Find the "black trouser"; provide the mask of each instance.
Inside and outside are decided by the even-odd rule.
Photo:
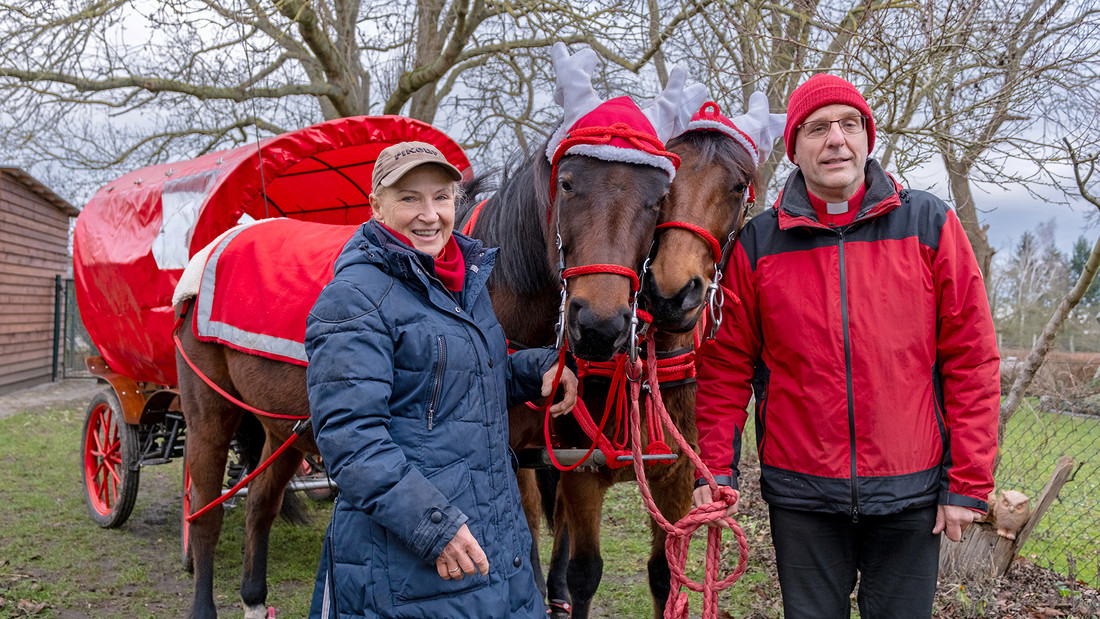
[[[861,619],[926,619],[931,616],[937,581],[940,536],[931,533],[935,523],[937,508],[933,505],[886,516],[860,516],[858,522],[853,523],[850,515],[801,511],[770,506],[771,527],[786,619],[850,618],[850,595],[856,585],[858,572],[860,579],[858,602]]]

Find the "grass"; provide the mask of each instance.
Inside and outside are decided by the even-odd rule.
[[[191,576],[182,570],[180,552],[180,497],[182,462],[144,468],[134,511],[122,528],[101,529],[87,516],[78,459],[83,410],[67,409],[14,416],[0,421],[0,618],[29,616],[170,617],[186,615],[192,594]],[[269,600],[284,618],[306,616],[330,504],[307,502],[313,522],[303,528],[275,522],[269,574]],[[216,559],[215,593],[221,615],[238,615],[244,506],[228,510]]]
[[[143,469],[135,511],[120,529],[99,529],[87,515],[78,461],[83,409],[62,409],[39,413],[26,413],[0,420],[0,617],[170,617],[186,615],[192,592],[191,577],[180,568],[180,461]],[[1065,453],[1083,464],[1023,549],[1035,563],[1064,572],[1075,568],[1079,577],[1095,585],[1097,556],[1095,490],[1100,429],[1098,421],[1021,409],[1009,426],[999,480],[1036,498],[1058,455]],[[601,538],[605,572],[594,602],[593,617],[648,617],[652,613],[646,573],[649,544],[648,517],[634,484],[619,484],[607,494]],[[306,616],[330,503],[306,501],[313,522],[300,527],[277,521],[272,536],[268,600],[284,618]],[[749,568],[741,580],[720,594],[720,610],[732,617],[779,617],[778,588],[770,576],[770,537],[761,510],[746,510],[736,518],[749,540]],[[215,593],[222,616],[237,616],[244,513],[243,505],[228,511],[217,553]],[[689,577],[701,581],[706,536],[702,530],[695,535],[689,558]],[[724,539],[722,577],[732,573],[737,554],[730,533]],[[702,613],[702,594],[689,594],[692,615]],[[548,562],[549,534],[544,532],[543,561]],[[1064,557],[1067,550],[1074,552],[1076,568]],[[750,489],[743,500],[759,500]]]

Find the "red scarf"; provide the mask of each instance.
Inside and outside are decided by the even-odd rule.
[[[855,218],[859,210],[866,192],[866,186],[860,186],[856,192],[848,201],[848,209],[845,213],[831,214],[827,212],[827,202],[813,194],[808,192],[810,200],[820,223],[830,226],[845,226],[851,223]]]
[[[446,288],[453,292],[460,292],[463,286],[465,271],[464,258],[452,233],[452,235],[440,255],[434,258],[434,265],[437,276]],[[410,248],[416,249],[409,238],[383,223],[378,223],[396,238]]]

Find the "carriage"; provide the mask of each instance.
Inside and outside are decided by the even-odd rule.
[[[100,527],[113,528],[125,523],[134,507],[142,468],[183,457],[187,428],[180,407],[173,334],[175,325],[172,295],[190,258],[218,236],[242,222],[277,217],[327,224],[358,224],[370,218],[369,194],[374,160],[382,149],[399,142],[413,140],[433,143],[463,172],[471,167],[460,147],[438,129],[416,120],[395,116],[361,117],[333,120],[232,149],[209,153],[187,161],[154,165],[128,173],[98,190],[77,218],[73,241],[74,275],[80,315],[100,355],[85,359],[89,372],[108,384],[88,405],[81,439],[81,472],[89,514]],[[332,488],[318,461],[307,459],[299,476],[291,482],[290,490],[325,492]],[[185,464],[183,495],[182,556],[187,564],[190,503],[188,471]],[[246,473],[231,455],[228,475],[231,481]]]

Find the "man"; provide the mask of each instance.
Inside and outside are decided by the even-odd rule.
[[[940,533],[957,542],[966,526],[986,511],[992,480],[999,397],[998,353],[984,286],[971,247],[953,210],[929,193],[904,189],[869,156],[875,141],[875,123],[867,102],[850,83],[832,75],[815,75],[791,94],[784,137],[789,158],[797,165],[773,208],[749,221],[727,266],[727,281],[740,303],[726,302],[727,315],[715,344],[701,355],[696,409],[701,456],[719,483],[736,487],[741,434],[747,417],[745,409],[755,389],[757,442],[761,463],[761,494],[768,504],[786,618],[849,617],[849,597],[859,576],[859,610],[863,619],[930,617],[936,585]],[[710,502],[712,491],[701,479],[694,496],[696,506]]]

